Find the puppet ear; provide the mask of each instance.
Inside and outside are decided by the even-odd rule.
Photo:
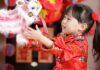
[[[16,6],[20,7],[25,4],[25,1],[23,0],[16,0]]]
[[[16,0],[4,0],[6,6],[15,6]]]

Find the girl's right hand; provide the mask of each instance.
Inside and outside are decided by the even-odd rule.
[[[30,39],[34,39],[39,40],[42,35],[42,34],[40,30],[36,24],[36,30],[31,28],[32,27],[27,27],[27,28],[24,34],[26,38]]]

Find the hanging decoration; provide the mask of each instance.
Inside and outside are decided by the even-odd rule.
[[[2,70],[15,70],[13,65],[11,64],[4,64],[2,68]]]
[[[4,52],[5,56],[11,57],[12,56],[15,54],[15,46],[11,44],[6,44],[8,45],[4,46]]]
[[[52,63],[53,61],[53,55],[51,53],[43,51],[39,51],[38,58],[38,62],[41,63]]]
[[[21,47],[17,45],[16,50],[16,62],[19,63],[31,63],[32,61],[32,50],[30,49]],[[27,46],[26,45],[26,47],[27,47]]]

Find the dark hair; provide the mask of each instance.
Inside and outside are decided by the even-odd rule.
[[[59,19],[59,20],[55,22],[51,25],[54,29],[54,36],[57,36],[60,32],[61,34],[62,29],[61,28],[61,19]]]
[[[100,22],[96,21],[96,27],[94,36],[93,43],[94,55],[94,56],[97,55],[97,57],[96,61],[100,59]]]
[[[88,32],[91,28],[92,27],[94,22],[91,16],[92,12],[93,13],[92,9],[87,6],[86,6],[82,4],[75,4],[73,5],[72,5],[64,10],[64,16],[63,14],[62,18],[66,15],[67,15],[68,12],[72,10],[72,16],[78,20],[78,21],[83,23],[87,23],[88,27],[83,33],[84,34]]]
[[[94,23],[94,21],[92,17],[93,10],[89,7],[85,5],[81,4],[75,4],[73,5],[72,5],[64,10],[64,16],[63,14],[62,18],[66,15],[68,15],[66,14],[70,11],[72,11],[72,16],[78,20],[79,22],[86,23],[88,25],[87,29],[82,33],[85,34],[89,32],[89,31],[92,27]],[[97,20],[96,22],[96,27],[93,41],[93,45],[94,55],[97,55],[97,59],[95,60],[99,60],[100,56],[100,24]]]

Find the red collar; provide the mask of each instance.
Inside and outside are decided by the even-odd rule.
[[[65,40],[64,38],[65,42],[71,42],[77,40],[77,41],[80,40],[84,40],[85,39],[84,36],[80,35],[70,35],[66,36]]]

